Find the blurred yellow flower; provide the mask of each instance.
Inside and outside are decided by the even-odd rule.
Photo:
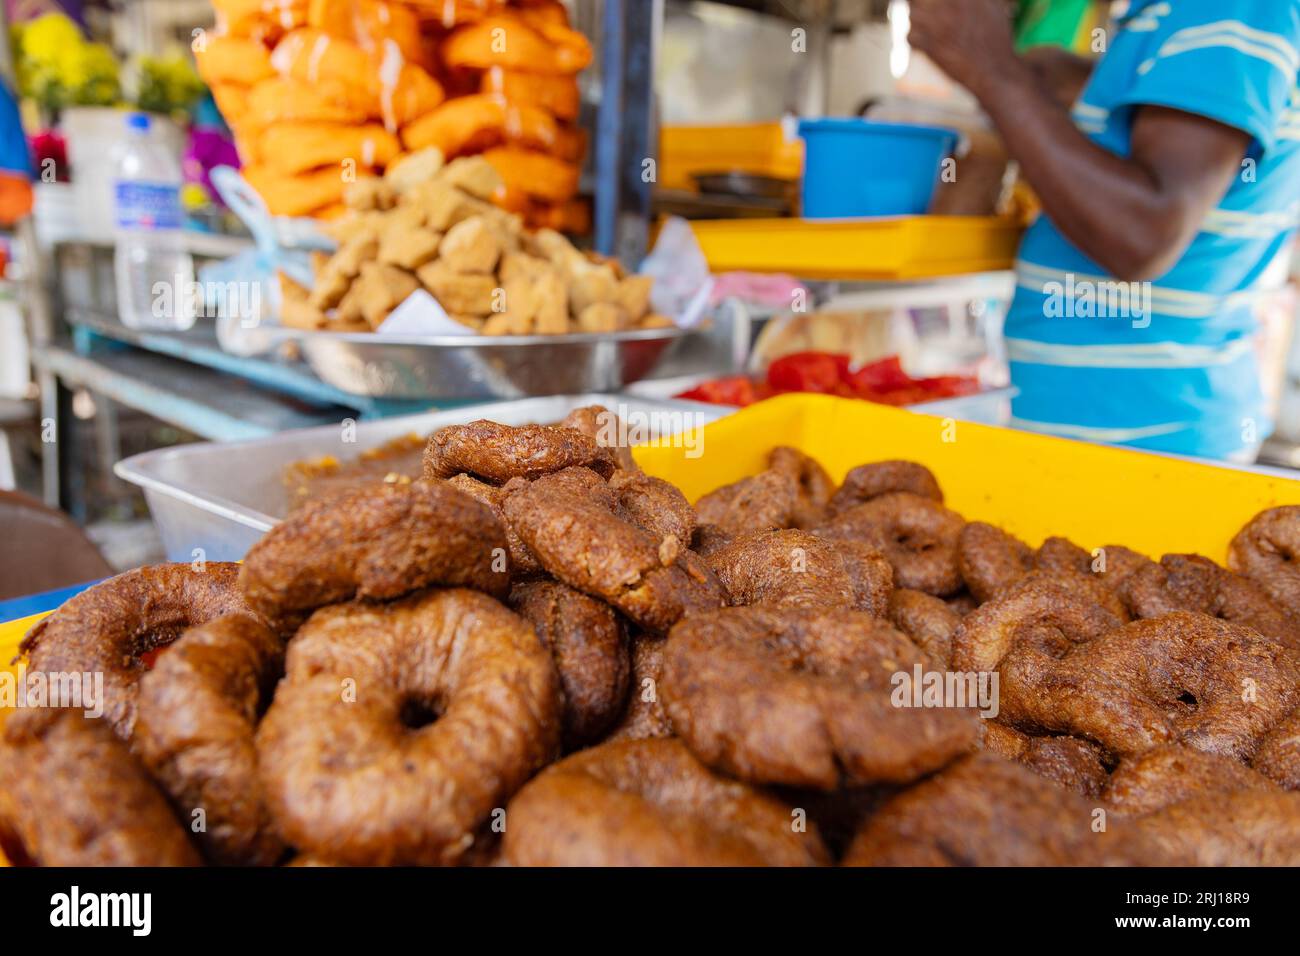
[[[12,30],[20,91],[47,109],[55,110],[72,105],[114,105],[120,98],[119,66],[112,50],[103,44],[87,42],[77,25],[65,15],[50,13]]]

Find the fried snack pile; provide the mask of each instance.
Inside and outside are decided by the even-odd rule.
[[[836,484],[817,462],[789,447],[772,450],[768,469],[689,503],[673,485],[640,472],[627,449],[601,440],[626,433],[604,408],[577,409],[562,424],[512,427],[484,421],[445,428],[428,439],[420,475],[395,483],[374,467],[303,503],[251,550],[243,564],[172,565],[133,571],[84,592],[31,631],[23,646],[31,672],[106,671],[104,718],[48,707],[15,711],[0,731],[0,846],[11,861],[41,864],[876,866],[933,865],[1299,865],[1300,845],[1300,507],[1262,512],[1232,542],[1229,568],[1194,554],[1151,559],[1117,545],[1086,551],[1059,537],[1035,547],[948,509],[938,480],[915,462],[869,462]],[[996,696],[951,694],[996,678]],[[202,810],[206,830],[186,825]]]
[[[333,256],[317,255],[314,287],[308,291],[281,273],[282,324],[298,328],[352,332],[376,330],[412,293],[422,288],[435,298],[453,320],[485,335],[543,335],[583,332],[596,333],[672,326],[671,320],[651,312],[652,278],[625,274],[618,261],[580,252],[559,232],[544,229],[526,233],[521,216],[500,209],[489,201],[504,181],[484,157],[462,157],[444,165],[441,151],[431,147],[390,168],[383,178],[366,178],[352,185],[344,196],[351,212],[324,229],[340,243]]]
[[[589,230],[589,208],[575,196],[588,138],[577,122],[580,102],[576,75],[592,61],[591,44],[569,26],[566,8],[556,0],[213,0],[218,26],[194,41],[199,69],[235,134],[247,178],[275,215],[335,218],[344,214],[347,185],[360,176],[383,173],[410,154],[433,146],[448,158],[483,154],[502,177],[489,198],[534,226],[582,234]]]

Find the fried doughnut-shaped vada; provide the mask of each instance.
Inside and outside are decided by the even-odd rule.
[[[642,634],[636,636],[632,642],[631,659],[631,692],[628,696],[627,706],[622,718],[606,740],[636,740],[673,736],[672,726],[665,712],[658,689],[663,667],[663,650],[667,643],[666,638]]]
[[[1082,574],[1093,574],[1093,558],[1092,554],[1066,538],[1054,536],[1046,539],[1035,554],[1034,565],[1036,569],[1051,572],[1076,572]]]
[[[630,666],[628,644],[623,624],[608,605],[558,582],[540,579],[518,583],[512,591],[509,603],[516,612],[531,623],[552,655],[564,694],[564,744],[567,749],[575,749],[599,739],[621,712],[627,697]]]
[[[510,426],[482,420],[466,424],[446,427],[431,435],[425,452],[424,475],[430,479],[449,478],[462,472],[495,484],[503,484],[513,478],[534,479],[546,474],[577,466],[588,467],[607,479],[616,468],[616,457],[610,449],[602,448],[594,439],[573,428],[553,425]]]
[[[487,505],[501,523],[507,537],[511,570],[515,576],[529,576],[543,573],[543,569],[505,519],[503,509],[503,505],[506,494],[502,487],[485,483],[467,474],[459,474],[447,480],[447,484]]]
[[[526,484],[511,484],[503,507],[508,521],[545,569],[563,583],[617,607],[638,626],[661,634],[688,611],[718,607],[722,602],[719,584],[700,558],[683,548],[661,549],[662,542],[589,497],[570,491],[566,471]]]
[[[373,485],[321,502],[311,502],[267,533],[246,555],[239,582],[250,605],[273,620],[357,597],[385,601],[434,584],[472,587],[503,598],[510,584],[506,531],[489,506],[446,483],[421,481],[406,485]]]
[[[975,744],[979,724],[972,711],[953,708],[912,709],[893,705],[889,686],[894,673],[933,666],[931,659],[892,626],[865,613],[848,610],[747,607],[693,615],[674,627],[665,650],[660,691],[673,729],[705,764],[751,782],[794,785],[826,790],[879,782],[904,783],[937,769]]]
[[[1073,644],[1091,640],[1122,625],[1123,618],[1091,599],[1090,595],[1068,583],[1048,577],[1029,576],[997,598],[982,605],[964,617],[952,640],[952,665],[956,670],[982,672],[997,670],[1002,660],[1022,641],[1032,641],[1048,647],[1058,655]]]
[[[829,515],[833,518],[873,499],[892,493],[906,492],[941,504],[945,498],[934,474],[922,464],[906,461],[883,461],[862,465],[851,470],[830,499],[828,506]]]
[[[638,469],[626,439],[628,434],[619,415],[601,405],[592,405],[574,409],[561,421],[561,426],[576,430],[594,440],[602,447],[609,448],[613,452],[618,470],[633,472]]]
[[[205,827],[195,834],[211,862],[227,865],[272,865],[285,851],[273,829],[258,780],[254,735],[257,721],[269,703],[283,668],[284,644],[261,623],[250,615],[229,615],[188,630],[140,681],[134,742],[136,752],[169,796],[182,819],[190,819],[195,810],[203,810]]]
[[[0,848],[11,863],[44,866],[198,866],[203,862],[163,795],[134,756],[105,721],[85,717],[81,711],[62,708],[37,708],[13,712],[0,730],[0,843]]]
[[[951,608],[942,600],[919,591],[895,587],[890,594],[887,615],[891,623],[909,637],[939,664],[946,667],[951,660],[952,640],[963,619],[961,614]]]
[[[988,752],[960,759],[940,773],[894,796],[869,818],[849,848],[841,864],[848,866],[1058,866],[1109,863],[1174,863],[1178,855],[1141,857],[1144,847],[1134,846],[1133,833],[1113,824],[1105,833],[1093,832],[1094,802],[1061,790],[1057,785],[1014,763]]]
[[[209,562],[198,567],[187,564],[168,564],[130,570],[76,595],[29,631],[19,648],[28,655],[28,670],[53,673],[103,673],[104,715],[123,739],[130,740],[135,720],[138,682],[147,670],[149,653],[171,644],[186,629],[228,614],[252,614],[236,585],[240,567],[235,563]]]
[[[768,465],[770,470],[786,474],[795,480],[797,489],[796,505],[792,517],[793,527],[806,530],[824,523],[827,516],[828,504],[835,487],[829,475],[817,461],[797,449],[787,446],[778,446],[769,454]]]
[[[1229,547],[1228,565],[1231,570],[1249,578],[1261,586],[1288,615],[1300,619],[1300,504],[1266,510],[1255,517],[1234,537]]]
[[[1135,821],[1131,827],[1143,840],[1153,843],[1171,857],[1181,857],[1194,866],[1300,866],[1300,793],[1246,790],[1228,794],[1213,794],[1177,803]]]
[[[1121,586],[1120,595],[1138,618],[1158,617],[1179,610],[1194,611],[1246,626],[1289,647],[1300,649],[1300,630],[1272,600],[1263,588],[1249,579],[1222,568],[1209,559],[1198,555],[1170,555],[1163,556],[1159,564],[1149,562],[1127,576]]]
[[[473,590],[451,589],[425,592],[387,605],[349,604],[320,609],[303,627],[289,647],[286,674],[257,732],[259,765],[268,803],[286,841],[302,852],[350,865],[454,865],[472,846],[478,826],[557,751],[562,703],[555,667],[531,625],[492,599]]]
[[[1119,757],[1134,755],[1164,744],[1180,742],[1197,749],[1248,761],[1267,733],[1294,709],[1300,696],[1300,667],[1291,651],[1249,629],[1195,613],[1179,612],[1160,618],[1134,622],[1068,649],[1060,658],[1035,642],[1021,642],[1001,661],[1001,717],[1025,731],[1072,734],[1094,740]]]
[[[963,584],[957,558],[957,544],[965,520],[933,500],[905,492],[884,494],[840,513],[827,524],[817,529],[816,533],[829,538],[855,540],[881,551],[893,566],[895,585],[943,597],[958,592]]]
[[[670,536],[675,538],[683,548],[688,546],[695,532],[697,521],[696,513],[680,490],[665,480],[647,475],[639,471],[617,471],[610,480],[609,486],[616,499],[616,512],[660,541]]]
[[[798,487],[794,479],[782,472],[769,470],[714,490],[697,501],[695,508],[700,525],[712,525],[729,535],[736,536],[791,527],[798,504]]]
[[[831,541],[800,530],[777,530],[743,537],[706,559],[722,586],[728,605],[741,606],[758,604],[794,607],[841,607],[867,611],[877,616],[884,616],[892,583],[892,570],[884,556],[852,542]]]
[[[1252,760],[1254,769],[1288,790],[1300,790],[1300,708],[1272,729],[1265,737]]]
[[[518,866],[803,866],[827,864],[829,858],[814,828],[794,833],[791,807],[743,783],[718,776],[707,769],[676,739],[613,742],[580,752],[547,769],[517,794],[508,807],[503,852],[505,862]]]
[[[1030,547],[1001,529],[983,522],[970,522],[960,531],[957,554],[960,573],[970,593],[982,604],[1016,583],[1033,569],[1035,555]]]
[[[1215,793],[1225,794],[1240,791],[1279,791],[1279,787],[1267,778],[1234,759],[1176,744],[1159,747],[1121,761],[1111,776],[1103,793],[1104,800],[1117,812],[1129,816],[1145,815],[1177,803]]]
[[[1098,797],[1108,781],[1103,749],[1092,743],[1075,737],[1031,737],[1000,723],[991,720],[982,722],[984,733],[984,748],[1020,764],[1067,789],[1088,797]]]

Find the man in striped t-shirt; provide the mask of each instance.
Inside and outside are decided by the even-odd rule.
[[[1013,408],[1018,426],[1070,437],[1218,458],[1242,457],[1272,429],[1260,384],[1256,305],[1270,269],[1290,248],[1300,210],[1300,0],[1135,0],[1118,6],[1115,30],[1069,112],[1051,97],[1043,70],[1013,54],[1005,0],[912,0],[912,42],[979,98],[1043,203],[1044,212],[1024,239],[1017,265],[1018,290],[1005,327],[1013,380],[1021,392]]]

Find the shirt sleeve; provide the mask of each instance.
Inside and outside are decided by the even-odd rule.
[[[1289,109],[1293,109],[1300,64],[1300,0],[1172,0],[1148,5],[1129,20],[1123,29],[1151,34],[1146,43],[1147,52],[1128,91],[1120,97],[1116,107],[1161,106],[1203,116],[1250,134],[1265,151],[1272,148]]]

